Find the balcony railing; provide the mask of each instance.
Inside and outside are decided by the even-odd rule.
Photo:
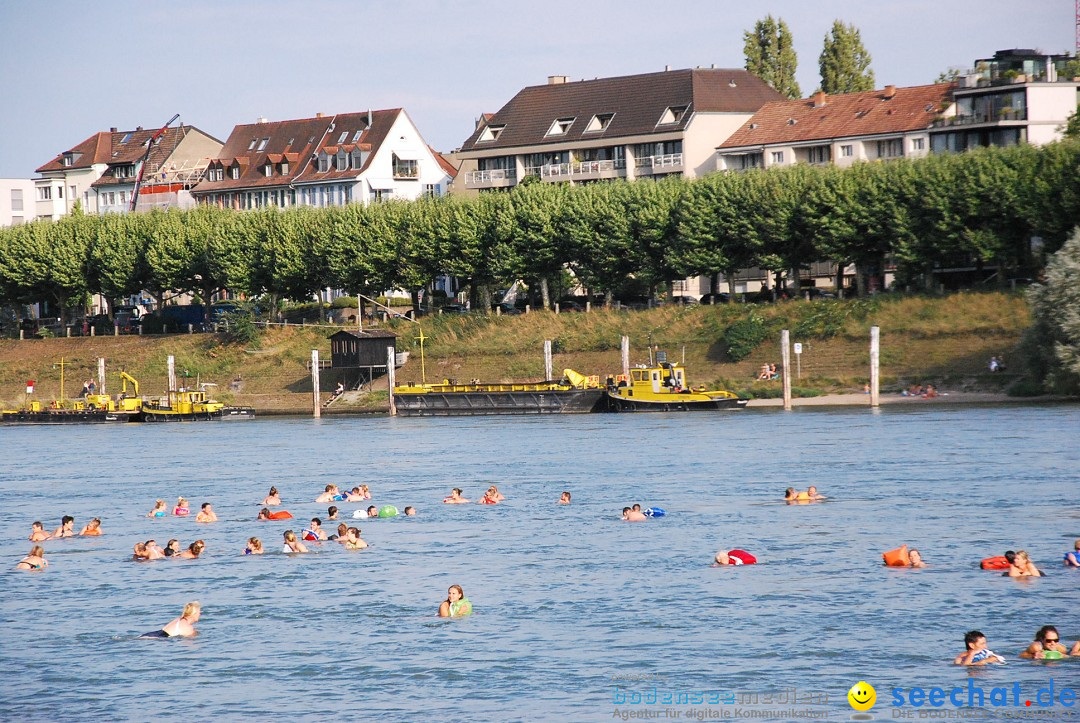
[[[1026,109],[1008,110],[1002,109],[995,114],[987,113],[981,113],[969,115],[961,115],[936,119],[932,123],[932,127],[937,128],[992,123],[1002,121],[1026,121]]]
[[[625,159],[620,159],[606,160],[580,161],[567,163],[549,164],[539,167],[539,174],[543,179],[554,180],[562,178],[572,178],[598,175],[605,172],[615,172],[625,169]]]
[[[465,177],[466,185],[476,185],[487,184],[504,181],[513,181],[516,177],[516,169],[492,169],[466,172]]]
[[[683,167],[683,153],[668,154],[638,157],[636,160],[636,168],[651,168],[655,170],[674,169]]]
[[[419,177],[419,169],[417,165],[395,165],[393,168],[393,175],[395,179],[414,179]]]

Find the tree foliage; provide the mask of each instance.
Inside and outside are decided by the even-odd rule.
[[[872,58],[862,43],[859,30],[853,25],[845,25],[841,20],[835,20],[830,32],[825,35],[823,51],[819,57],[819,66],[821,81],[821,90],[828,94],[840,94],[874,90],[874,74],[870,66]]]
[[[754,28],[744,33],[744,53],[746,70],[756,75],[781,94],[790,99],[801,98],[801,91],[796,80],[797,58],[790,30],[782,19],[774,19],[771,14],[755,23]]]
[[[1076,228],[1064,246],[1051,257],[1046,269],[1045,282],[1032,287],[1029,293],[1034,323],[1027,333],[1030,366],[1050,391],[1080,396],[1080,228]]]

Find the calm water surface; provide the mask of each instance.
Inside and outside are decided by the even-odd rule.
[[[1061,569],[1062,554],[1080,534],[1080,406],[946,407],[679,415],[601,415],[558,418],[258,420],[250,423],[68,428],[0,428],[0,667],[0,720],[358,718],[481,720],[599,720],[644,707],[617,703],[619,692],[652,690],[827,693],[830,717],[848,720],[847,689],[862,678],[878,688],[877,718],[890,718],[890,688],[965,685],[970,674],[986,689],[1019,681],[1028,694],[1051,680],[1080,689],[1080,660],[1043,665],[1014,659],[1041,624],[1055,623],[1070,644],[1080,636],[1080,572]],[[370,550],[350,554],[331,542],[301,557],[280,554],[282,532],[326,511],[312,501],[326,483],[371,484],[375,504],[416,505],[419,516],[361,523]],[[27,551],[30,522],[39,518],[52,530],[63,514],[103,518],[104,537],[47,541],[48,570],[29,573],[10,570]],[[130,563],[132,544],[150,539],[206,540],[204,559]],[[1050,576],[1019,582],[977,569],[979,558],[1025,547]],[[972,627],[987,633],[991,648],[1010,656],[1009,665],[970,672],[948,665]],[[177,496],[213,503],[221,522],[199,526],[192,518],[147,519],[155,497],[174,504]],[[204,605],[197,639],[139,640],[196,598]],[[905,542],[921,548],[931,568],[919,571],[882,569],[879,553]],[[477,610],[469,619],[439,620],[434,611],[453,583],[461,584]],[[274,483],[297,520],[256,523],[257,503]],[[494,481],[509,499],[498,507],[439,504],[452,485],[476,499]],[[748,548],[765,564],[737,569],[708,567],[717,548]],[[785,487],[813,484],[832,499],[819,505],[789,507],[779,502]],[[637,525],[619,522],[621,507],[636,502],[663,507],[669,516]],[[249,535],[261,536],[269,552],[258,558],[240,554]],[[564,488],[573,491],[573,506],[554,504]],[[618,680],[616,676],[652,676],[656,684]]]

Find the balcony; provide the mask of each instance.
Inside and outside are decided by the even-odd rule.
[[[465,172],[465,188],[472,189],[502,188],[513,186],[516,181],[516,171],[512,169],[491,169]]]
[[[944,128],[982,124],[988,124],[1011,121],[1026,121],[1026,109],[1006,109],[1002,108],[996,114],[986,113],[978,113],[970,115],[961,115],[936,119],[931,123],[931,128]]]
[[[658,155],[640,157],[636,159],[636,168],[639,175],[648,173],[659,174],[681,172],[684,170],[684,161],[682,153],[674,153],[670,154]]]
[[[542,180],[553,182],[569,180],[579,181],[625,177],[625,162],[622,158],[616,160],[597,160],[545,165],[539,168],[539,174]]]

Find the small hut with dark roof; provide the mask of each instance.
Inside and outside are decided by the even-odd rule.
[[[331,335],[331,350],[332,368],[350,370],[355,369],[363,371],[366,378],[371,379],[375,374],[387,372],[387,347],[394,347],[396,356],[396,334],[382,329],[368,329],[363,331],[343,330]]]

